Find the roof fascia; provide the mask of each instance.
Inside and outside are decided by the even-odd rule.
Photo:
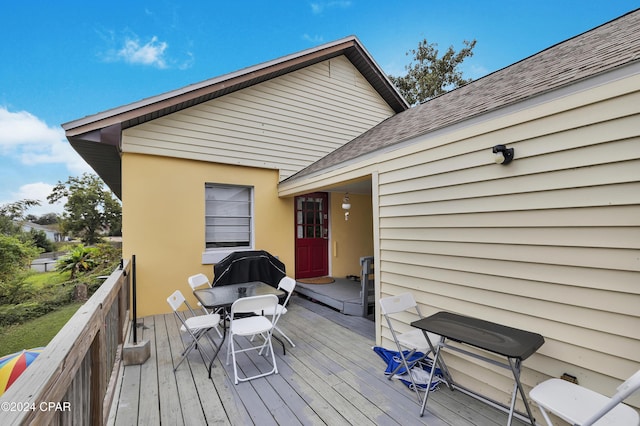
[[[385,82],[390,90],[395,95],[396,101],[407,109],[409,106],[355,36],[351,36],[336,41],[237,71],[155,96],[66,123],[61,125],[66,132],[67,137],[77,136],[102,128],[133,120],[204,97],[210,96],[218,91],[239,90],[252,81],[260,82],[269,79],[269,75],[278,75],[289,69],[296,69],[343,54],[347,55],[348,51],[353,48],[358,52],[375,74]]]

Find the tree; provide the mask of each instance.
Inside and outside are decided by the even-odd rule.
[[[33,242],[36,247],[41,249],[45,252],[53,252],[55,248],[54,244],[47,237],[46,233],[41,230],[31,229],[28,234],[30,238]]]
[[[25,241],[21,241],[18,237],[14,236],[0,235],[0,253],[3,253],[0,257],[0,282],[7,281],[15,276],[18,272],[28,269],[33,258],[37,257],[39,251],[30,240]]]
[[[101,233],[107,233],[111,235],[119,235],[121,228],[121,205],[96,175],[86,173],[79,177],[71,177],[64,183],[60,182],[55,186],[52,193],[46,198],[52,204],[66,198],[64,209],[61,220],[61,232],[79,237],[87,246],[101,241]]]
[[[34,243],[31,234],[23,231],[21,224],[24,220],[25,213],[28,208],[40,204],[38,201],[26,199],[0,206],[0,304],[13,303],[19,299],[26,291],[23,278],[28,271],[32,260],[37,257],[40,251]]]
[[[425,39],[418,43],[418,48],[407,51],[406,56],[413,55],[413,61],[405,67],[407,75],[395,77],[390,75],[390,79],[396,86],[400,92],[411,105],[418,104],[458,87],[470,83],[472,79],[464,79],[462,73],[457,67],[468,57],[473,56],[473,49],[476,44],[476,40],[470,41],[464,40],[465,47],[456,53],[451,45],[442,57],[438,57],[439,53],[436,43],[430,43]]]
[[[41,225],[53,225],[58,223],[58,215],[55,213],[48,213],[38,217],[32,214],[27,215],[25,218],[27,221]]]
[[[21,226],[18,222],[24,220],[25,213],[29,207],[41,205],[39,201],[26,199],[3,205],[0,206],[0,234],[9,235],[17,235],[23,232]]]
[[[30,240],[23,241],[17,236],[12,236],[0,234],[0,304],[15,303],[26,290],[24,284],[23,278],[32,260],[38,255],[39,251]]]

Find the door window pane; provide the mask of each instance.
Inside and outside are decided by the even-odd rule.
[[[324,197],[305,196],[296,198],[296,232],[297,238],[324,238],[326,233],[325,231],[324,204]]]

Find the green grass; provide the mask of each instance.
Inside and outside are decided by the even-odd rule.
[[[83,284],[88,287],[88,297],[100,286],[103,280],[99,280],[97,276],[110,274],[120,262],[121,252],[113,248],[102,246],[99,258],[100,267],[86,273],[79,274],[74,280],[70,280],[70,271],[62,273],[55,271],[40,273],[29,272],[12,281],[10,286],[3,287],[3,305],[0,305],[0,324],[5,324],[0,326],[0,356],[31,348],[47,345],[50,341],[68,321],[83,303],[73,301],[73,292],[76,285]]]
[[[36,289],[40,289],[47,285],[54,285],[61,284],[69,280],[70,272],[58,273],[60,272],[51,271],[53,272],[34,273],[29,275],[25,280],[30,286]]]
[[[75,313],[83,303],[72,303],[45,315],[26,322],[22,324],[17,324],[4,327],[0,327],[0,335],[3,337],[0,340],[0,356],[20,351],[23,349],[28,349],[47,345],[50,341]]]

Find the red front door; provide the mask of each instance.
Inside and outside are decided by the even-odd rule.
[[[295,202],[295,232],[296,236],[295,249],[296,278],[306,278],[324,276],[328,275],[328,198],[327,193],[314,193],[296,197]]]

